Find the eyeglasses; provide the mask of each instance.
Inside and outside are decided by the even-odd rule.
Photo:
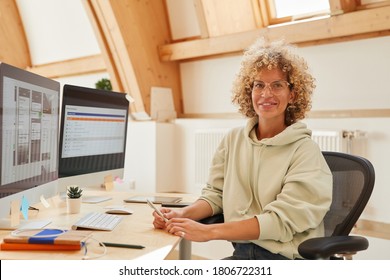
[[[252,90],[254,94],[258,95],[262,95],[265,91],[268,87],[270,91],[273,95],[279,95],[286,91],[290,85],[291,84],[284,80],[278,80],[270,83],[268,83],[261,81],[254,81]]]

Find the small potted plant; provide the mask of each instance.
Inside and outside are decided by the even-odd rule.
[[[97,89],[101,89],[111,91],[112,89],[112,85],[110,80],[106,78],[103,78],[101,79],[95,83],[96,90]]]
[[[78,213],[80,212],[81,204],[82,191],[83,191],[79,186],[75,185],[71,185],[67,187],[67,202],[68,212],[71,213]]]

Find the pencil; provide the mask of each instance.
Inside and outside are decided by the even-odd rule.
[[[145,248],[144,246],[140,245],[128,244],[114,243],[106,242],[102,242],[102,244],[103,244],[107,247],[113,247],[124,248],[137,249],[141,249]]]

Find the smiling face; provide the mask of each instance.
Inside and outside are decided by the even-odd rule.
[[[293,102],[293,94],[288,85],[286,73],[277,68],[275,68],[270,70],[266,69],[261,70],[254,80],[254,85],[252,89],[252,101],[254,109],[259,118],[259,122],[273,124],[277,126],[284,125],[285,123],[285,112],[289,102]]]

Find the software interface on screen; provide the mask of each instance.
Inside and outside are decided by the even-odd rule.
[[[126,120],[127,114],[126,110],[109,108],[79,106],[73,105],[65,105],[65,112],[62,151],[62,158],[66,158],[86,156],[108,154],[122,153],[125,144]]]
[[[125,94],[117,92],[69,85],[65,85],[63,91],[60,136],[59,177],[62,178],[124,168],[126,136],[129,105]],[[79,180],[75,178],[67,180],[62,179],[60,183],[64,182],[69,183],[78,184]],[[99,180],[101,183],[104,179],[98,177],[98,175],[94,175],[94,179]],[[92,184],[92,179],[87,180]],[[118,171],[120,175],[124,172]]]
[[[2,70],[1,83],[1,107],[2,111],[1,118],[1,181],[0,196],[2,197],[48,182],[57,178],[58,160],[59,92],[59,84],[50,80],[7,65],[1,64]],[[12,77],[6,75],[9,67],[12,71]],[[21,76],[16,75],[20,72]]]

